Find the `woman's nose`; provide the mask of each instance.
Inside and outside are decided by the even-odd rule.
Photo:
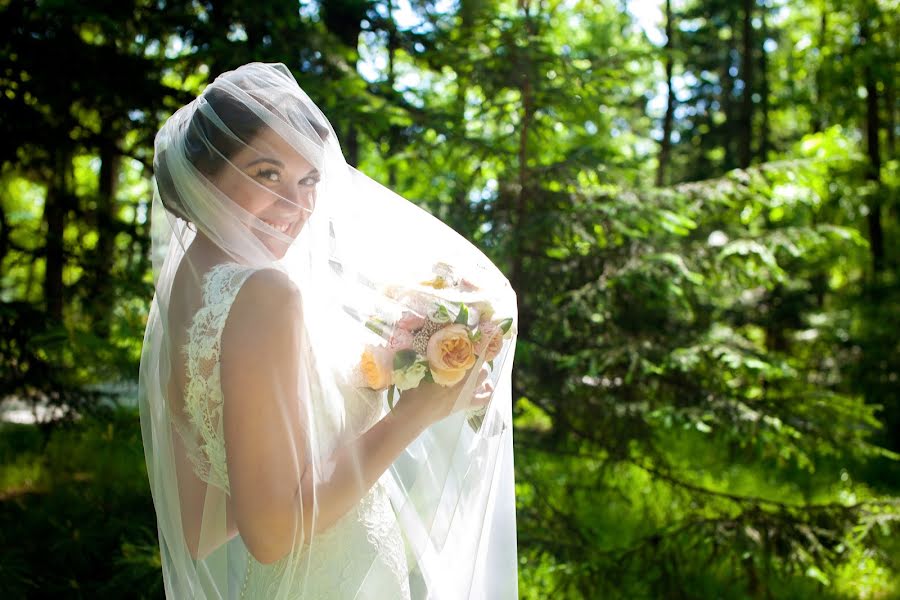
[[[281,193],[281,198],[288,206],[292,210],[302,209],[307,211],[311,211],[315,203],[314,196],[314,192],[305,187],[297,185],[286,185]]]

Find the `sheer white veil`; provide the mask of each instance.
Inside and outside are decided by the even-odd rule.
[[[254,379],[289,384],[268,386],[258,401],[279,411],[268,440],[299,477],[305,472],[317,489],[332,477],[332,456],[389,412],[388,391],[368,389],[358,367],[363,347],[386,343],[375,331],[389,331],[410,309],[402,291],[421,291],[437,270],[466,282],[466,288],[432,285],[431,291],[446,301],[469,299],[512,323],[489,369],[494,392],[485,412],[458,411],[425,429],[398,457],[377,482],[390,499],[391,518],[403,535],[403,567],[413,598],[517,598],[517,571],[511,411],[511,374],[517,323],[516,296],[505,277],[480,250],[439,220],[347,164],[332,126],[283,64],[252,63],[218,76],[199,97],[170,116],[156,137],[151,225],[154,293],[145,332],[139,376],[139,402],[144,451],[156,515],[165,588],[168,598],[313,598],[314,565],[339,563],[343,558],[314,525],[321,508],[314,495],[305,500],[314,524],[287,532],[291,550],[274,562],[259,564],[232,501],[239,496],[263,512],[274,499],[272,490],[251,488],[230,476],[237,451],[224,433],[232,399],[207,386],[243,369],[239,362],[190,366],[186,357],[201,309],[215,299],[205,285],[214,267],[233,266],[234,286],[260,270],[297,291],[298,307],[287,322],[272,323],[272,312],[262,308],[250,318],[257,331],[298,330],[296,365],[254,366]],[[350,598],[382,598],[375,580],[363,578]],[[205,349],[240,358],[241,352],[215,336]],[[266,588],[247,588],[252,563],[265,570]],[[462,394],[471,394],[484,357],[467,373]],[[211,323],[230,316],[210,309],[202,315]],[[187,397],[203,405],[190,414]],[[300,430],[285,429],[292,422],[302,423]]]

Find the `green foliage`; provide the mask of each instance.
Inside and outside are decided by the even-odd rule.
[[[147,218],[154,133],[169,114],[195,96],[216,74],[252,60],[284,62],[330,119],[349,161],[450,224],[483,249],[507,273],[520,302],[514,379],[520,592],[521,598],[884,598],[898,595],[900,460],[898,221],[900,170],[895,156],[897,13],[885,0],[745,3],[705,0],[671,3],[672,39],[618,4],[590,1],[464,0],[453,5],[413,0],[406,11],[386,0],[350,1],[235,3],[174,0],[165,2],[0,2],[6,35],[0,44],[0,397],[59,407],[65,417],[30,426],[0,425],[0,578],[8,595],[162,596],[158,548],[135,414],[120,411],[107,383],[135,379],[152,288]],[[667,127],[668,62],[675,96]]]
[[[554,221],[554,244],[534,267],[530,299],[555,320],[535,319],[519,363],[519,383],[529,394],[527,415],[537,407],[553,421],[551,430],[520,427],[518,470],[534,488],[520,495],[520,539],[525,541],[529,581],[553,581],[536,589],[576,597],[655,597],[674,587],[683,590],[742,588],[753,598],[761,577],[771,591],[776,581],[787,582],[783,597],[817,597],[823,590],[802,581],[805,577],[837,589],[850,589],[840,578],[849,557],[872,551],[879,557],[868,572],[884,592],[894,567],[889,558],[900,513],[891,479],[831,491],[816,474],[822,469],[834,476],[836,464],[854,465],[897,460],[900,456],[873,442],[883,441],[878,399],[894,400],[892,391],[868,395],[857,366],[875,346],[897,356],[895,336],[873,344],[854,334],[848,307],[857,305],[868,244],[855,228],[860,200],[844,196],[851,186],[862,184],[858,156],[846,152],[838,131],[805,139],[801,147],[825,156],[818,160],[800,158],[729,173],[723,178],[640,192],[606,189]],[[752,470],[740,489],[727,472],[743,462]],[[628,513],[617,514],[610,503],[624,495]],[[763,480],[779,483],[769,497],[759,494]],[[722,456],[720,463],[701,468],[698,457]],[[868,297],[869,304],[897,307],[892,299]],[[597,492],[581,504],[575,500],[581,487]],[[582,522],[599,515],[603,520],[593,529]],[[648,497],[630,497],[638,484]],[[642,472],[642,485],[631,477],[635,468]],[[610,549],[605,534],[618,541]],[[566,575],[550,576],[558,566]]]
[[[4,482],[0,500],[0,572],[5,592],[10,597],[26,597],[51,595],[119,598],[125,593],[157,598],[163,597],[160,573],[159,551],[152,503],[149,494],[137,415],[133,410],[115,411],[103,420],[83,420],[69,428],[54,431],[45,447],[32,426],[4,424],[0,427],[0,481]]]

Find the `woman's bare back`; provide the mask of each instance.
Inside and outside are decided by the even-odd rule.
[[[182,506],[184,531],[188,547],[195,557],[205,554],[203,548],[199,548],[201,523],[205,505],[211,501],[224,507],[228,536],[223,540],[207,541],[206,546],[216,546],[237,534],[237,526],[234,520],[230,496],[220,489],[209,485],[197,473],[190,456],[193,451],[176,431],[180,429],[182,434],[192,438],[191,444],[198,443],[198,437],[192,432],[185,407],[185,392],[189,385],[188,354],[182,350],[188,346],[191,327],[198,313],[204,306],[204,284],[211,271],[221,263],[221,257],[205,255],[199,245],[192,245],[181,262],[174,278],[170,299],[169,312],[171,336],[168,341],[168,351],[171,358],[172,370],[168,385],[171,415],[174,423],[173,436],[177,476],[179,484],[179,496]]]

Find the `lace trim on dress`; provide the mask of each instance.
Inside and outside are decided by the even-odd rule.
[[[368,541],[376,548],[377,552],[397,578],[401,588],[405,593],[404,597],[409,597],[409,583],[404,545],[401,533],[396,524],[396,519],[388,498],[387,493],[380,482],[376,482],[375,486],[362,498],[357,511],[359,520],[366,528]]]
[[[197,451],[187,453],[200,479],[229,493],[229,487],[222,422],[223,400],[220,383],[220,365],[219,360],[222,331],[233,300],[245,280],[255,270],[236,263],[222,263],[212,267],[205,275],[203,285],[203,305],[194,316],[188,332],[188,340],[181,350],[185,353],[188,372],[188,381],[185,396],[185,411],[201,439]]]

